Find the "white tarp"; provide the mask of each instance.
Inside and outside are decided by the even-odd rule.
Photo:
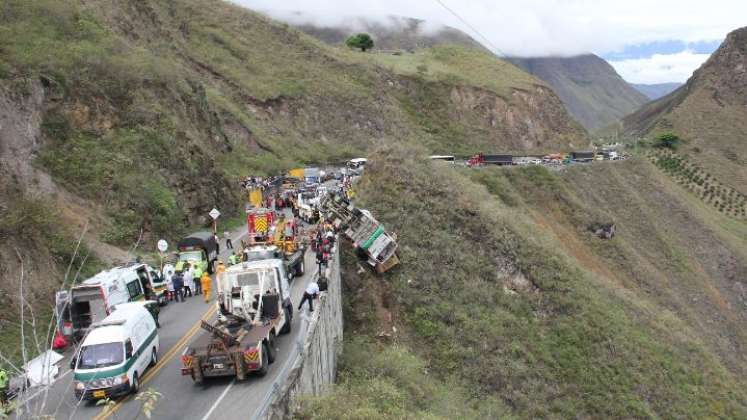
[[[29,383],[31,387],[43,385],[48,385],[52,383],[59,372],[59,368],[56,364],[63,359],[63,356],[52,350],[48,350],[48,351],[38,356],[27,363],[24,367]]]

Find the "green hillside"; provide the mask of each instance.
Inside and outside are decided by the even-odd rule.
[[[359,200],[399,236],[401,266],[380,278],[368,273],[358,274],[354,258],[345,259],[346,341],[340,383],[330,397],[309,401],[300,418],[472,418],[740,418],[747,415],[747,394],[744,390],[744,350],[747,338],[740,327],[747,315],[741,281],[747,274],[747,226],[711,209],[644,159],[572,168],[553,174],[543,168],[464,170],[411,158],[391,158],[415,154],[389,148],[376,156],[361,184]],[[593,227],[614,222],[617,234],[607,241],[594,235]],[[445,389],[453,390],[446,399],[441,397]]]
[[[547,83],[558,95],[574,118],[591,132],[606,127],[632,112],[648,102],[648,98],[638,91],[619,76],[613,67],[603,59],[592,54],[568,57],[509,58],[509,61]]]
[[[693,75],[686,84],[667,96],[649,104],[638,111],[624,118],[622,122],[622,131],[630,138],[652,138],[660,132],[672,132],[683,138],[685,142],[680,152],[688,155],[695,162],[701,165],[717,179],[747,195],[747,107],[747,77],[743,71],[747,55],[747,28],[741,28],[730,33],[719,48]]]
[[[15,214],[18,200],[29,200],[46,212],[44,224],[37,217],[10,221],[1,213],[0,290],[16,290],[19,259],[14,249],[19,244],[27,271],[27,290],[39,290],[39,305],[48,305],[67,270],[68,249],[84,231],[83,244],[104,265],[134,259],[133,253],[149,254],[158,238],[177,240],[185,233],[208,226],[207,212],[217,206],[225,219],[239,216],[245,203],[237,181],[244,176],[277,174],[294,165],[336,162],[365,154],[382,144],[419,144],[434,153],[469,154],[484,150],[561,150],[587,136],[568,116],[556,96],[539,81],[506,66],[503,62],[463,46],[435,50],[424,60],[433,70],[424,75],[380,62],[377,57],[328,46],[290,27],[221,0],[120,1],[62,0],[8,0],[0,3],[0,178],[0,209]],[[16,318],[15,309],[0,312],[0,325],[5,332]],[[462,74],[464,58],[474,59],[494,74],[478,69]],[[50,235],[67,244],[63,251],[44,242]],[[19,307],[11,294],[0,296],[10,309]]]

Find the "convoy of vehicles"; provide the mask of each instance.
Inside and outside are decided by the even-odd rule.
[[[194,270],[194,276],[199,278],[205,270],[211,275],[214,271],[216,262],[218,258],[218,245],[215,235],[209,232],[198,232],[190,235],[178,242],[177,247],[177,261],[175,265],[175,270],[179,272],[183,271],[185,264],[189,263]]]
[[[113,312],[115,307],[127,302],[150,299],[165,305],[166,300],[165,292],[166,284],[158,275],[155,269],[146,264],[138,263],[134,263],[114,268],[99,273],[68,290],[57,292],[56,297],[56,308],[58,319],[58,328],[62,335],[77,339],[83,337],[94,323],[101,321]]]
[[[122,304],[114,312],[102,320],[91,325],[91,330],[86,336],[71,362],[74,378],[74,392],[77,399],[88,400],[110,398],[137,392],[144,372],[156,364],[158,359],[159,341],[156,324],[152,315],[142,304]]]
[[[290,332],[293,313],[293,306],[290,299],[290,288],[283,261],[279,259],[265,259],[257,261],[246,262],[230,267],[217,277],[218,315],[218,323],[212,325],[202,320],[201,326],[205,331],[187,347],[181,357],[181,375],[189,376],[198,384],[211,377],[234,376],[240,380],[244,380],[250,372],[255,372],[262,377],[266,374],[270,364],[274,362],[276,355],[276,336]]]

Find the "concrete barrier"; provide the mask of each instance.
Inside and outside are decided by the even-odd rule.
[[[308,396],[317,396],[323,394],[335,380],[338,356],[342,349],[343,329],[339,245],[336,244],[330,266],[327,272],[328,290],[321,293],[320,299],[314,303],[315,310],[306,323],[308,330],[305,340],[299,344],[299,351],[288,374],[273,393],[267,409],[261,418],[274,420],[288,418],[298,407],[300,403],[299,397]],[[304,307],[303,313],[309,314]],[[295,316],[305,316],[300,313]]]

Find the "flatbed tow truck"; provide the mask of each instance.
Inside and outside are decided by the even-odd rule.
[[[214,325],[202,320],[201,326],[204,331],[187,347],[181,357],[181,375],[190,376],[196,384],[202,384],[206,378],[229,376],[234,376],[239,380],[244,380],[251,372],[263,377],[267,373],[269,366],[276,358],[276,336],[290,333],[293,307],[290,297],[290,289],[282,260],[276,259],[239,263],[218,275],[218,320]]]

